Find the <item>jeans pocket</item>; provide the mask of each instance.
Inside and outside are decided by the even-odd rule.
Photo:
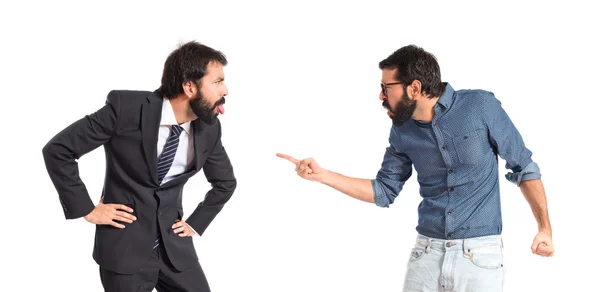
[[[414,262],[420,260],[425,254],[425,249],[421,247],[414,247],[411,251],[409,259],[410,262]]]
[[[472,248],[468,250],[468,256],[473,264],[481,268],[488,269],[498,269],[503,267],[503,255],[501,246],[493,246],[489,247]]]

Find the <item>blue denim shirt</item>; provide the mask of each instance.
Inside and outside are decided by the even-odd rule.
[[[400,127],[392,126],[389,141],[381,168],[372,183],[376,206],[387,207],[393,203],[405,183],[412,176],[413,165],[417,174],[422,200],[418,208],[418,225],[415,229],[422,235],[443,239],[454,239],[501,234],[502,228],[501,207],[499,191],[498,155],[507,162],[505,167],[510,170],[505,177],[516,185],[525,180],[539,179],[541,175],[538,166],[531,158],[532,152],[526,147],[520,134],[492,92],[480,90],[455,90],[445,82],[446,89],[434,107],[434,117],[432,122],[424,123],[410,119]]]

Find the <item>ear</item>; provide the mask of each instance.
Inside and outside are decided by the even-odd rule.
[[[415,80],[405,89],[409,92],[406,93],[414,99],[418,97],[421,93],[422,85],[420,81],[419,80]]]
[[[189,80],[181,84],[183,85],[182,86],[183,90],[185,96],[189,98],[193,98],[195,96],[198,89],[195,83],[190,80]]]

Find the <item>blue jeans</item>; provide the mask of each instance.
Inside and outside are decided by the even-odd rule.
[[[444,292],[448,291],[457,292],[475,291],[480,292],[503,292],[504,273],[503,254],[502,255],[503,243],[500,235],[495,235],[464,239],[448,240],[431,238],[418,234],[415,246],[412,250],[407,267],[403,292]]]

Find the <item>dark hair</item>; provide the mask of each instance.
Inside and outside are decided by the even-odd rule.
[[[161,86],[158,90],[162,95],[168,98],[173,98],[179,94],[183,94],[183,89],[182,84],[188,81],[193,81],[200,86],[200,80],[206,73],[207,65],[211,62],[217,62],[224,66],[228,64],[224,54],[207,46],[194,41],[192,41],[181,45],[169,55],[165,62],[161,82]]]
[[[431,97],[441,96],[444,91],[444,86],[441,80],[441,75],[439,65],[434,55],[415,45],[408,45],[397,50],[379,63],[379,69],[398,69],[395,74],[395,78],[405,86],[409,85],[415,80],[419,80],[422,85],[422,93]]]

